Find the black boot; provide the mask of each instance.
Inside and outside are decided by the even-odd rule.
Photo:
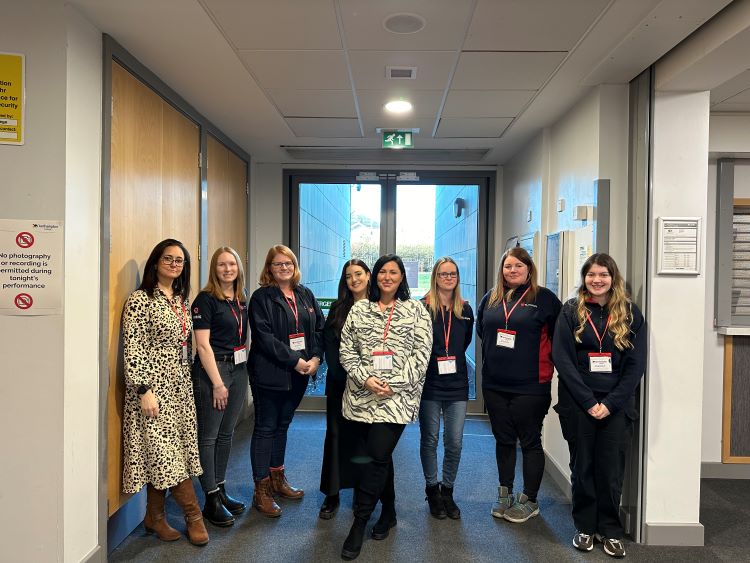
[[[460,519],[461,513],[459,508],[454,501],[453,496],[453,488],[441,484],[440,486],[441,494],[446,512],[448,517],[452,519]]]
[[[216,526],[223,527],[233,526],[234,522],[234,518],[230,512],[223,505],[219,495],[219,490],[206,494],[206,500],[202,513],[205,519]]]
[[[326,520],[331,519],[334,517],[338,509],[340,502],[340,498],[338,494],[334,495],[330,495],[326,496],[324,501],[320,509],[319,513],[319,517]]]
[[[226,494],[225,487],[225,483],[218,484],[219,490],[219,496],[223,505],[231,514],[235,515],[239,515],[245,511],[246,505],[242,502]]]
[[[342,547],[341,558],[345,560],[355,560],[359,555],[362,547],[367,520],[359,517],[355,517],[354,521],[347,537]]]
[[[382,507],[380,516],[378,520],[371,530],[371,537],[375,540],[383,540],[388,537],[390,529],[395,527],[397,523],[395,508],[392,504],[384,505]]]
[[[429,509],[432,516],[438,519],[445,519],[447,515],[446,510],[440,490],[440,484],[430,486],[426,486],[425,491],[427,500],[429,505]]]

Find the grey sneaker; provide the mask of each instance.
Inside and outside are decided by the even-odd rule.
[[[505,512],[503,516],[505,520],[516,523],[522,523],[539,514],[539,506],[537,502],[531,502],[525,494],[519,493],[516,502],[508,509]]]
[[[626,554],[623,542],[618,539],[599,537],[598,538],[603,544],[603,549],[605,553],[613,557],[620,558],[625,557]]]
[[[578,550],[587,552],[593,550],[594,537],[579,531],[577,531],[573,539],[573,546]]]
[[[491,512],[492,516],[498,518],[502,518],[505,513],[513,504],[515,499],[509,492],[508,487],[502,486],[498,486],[498,497],[496,502],[493,506]]]

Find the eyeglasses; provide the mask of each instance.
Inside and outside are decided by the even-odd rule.
[[[290,269],[294,267],[294,266],[293,262],[289,261],[285,262],[271,262],[271,266],[278,269]]]
[[[449,279],[457,278],[458,276],[458,272],[438,272],[436,275],[442,279]]]
[[[161,263],[165,265],[171,265],[173,264],[181,268],[187,260],[180,257],[173,257],[170,255],[165,255],[160,258]]]

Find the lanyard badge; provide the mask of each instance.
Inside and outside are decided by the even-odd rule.
[[[396,304],[395,300],[384,328],[383,343],[383,350],[379,351],[373,351],[372,355],[373,365],[374,369],[379,372],[390,371],[393,369],[393,352],[387,349],[386,345],[388,332]]]
[[[504,298],[502,302],[505,318],[505,329],[497,329],[496,346],[514,350],[515,344],[516,331],[510,330],[508,328],[509,324],[509,320],[516,308],[523,300],[523,299],[529,291],[530,287],[526,289],[526,290],[516,302],[509,312]]]
[[[446,326],[443,307],[441,305],[441,314],[443,322],[443,330],[445,346],[445,356],[439,357],[437,359],[438,374],[442,375],[457,374],[456,357],[449,355],[449,345],[452,322],[452,309],[449,309],[449,316],[447,325]]]
[[[231,300],[227,299],[230,309],[237,323],[238,327],[239,346],[234,347],[233,352],[233,356],[235,365],[247,362],[247,348],[243,341],[244,327],[242,321],[242,308],[238,296],[236,299],[238,311],[236,314]]]
[[[181,350],[181,365],[185,366],[189,364],[189,357],[187,337],[187,326],[186,322],[187,314],[183,300],[181,302],[182,316],[172,302],[168,300],[170,307],[181,322],[182,336],[183,340],[180,344]]]
[[[592,328],[599,343],[599,353],[589,353],[589,369],[591,373],[612,373],[612,353],[602,353],[602,346],[603,340],[610,322],[610,316],[608,316],[606,325],[605,325],[603,333],[600,335],[592,320],[589,312],[587,310],[587,319]]]
[[[289,344],[291,349],[295,351],[304,351],[306,347],[305,340],[305,333],[299,331],[299,317],[295,294],[293,292],[291,298],[284,297],[291,310],[295,320],[295,333],[289,335]]]

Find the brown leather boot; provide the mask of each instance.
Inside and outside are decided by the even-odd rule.
[[[282,511],[272,496],[271,487],[271,477],[267,477],[263,479],[255,481],[255,487],[252,504],[260,512],[265,516],[274,518],[280,516]]]
[[[175,500],[182,509],[184,513],[187,526],[187,535],[190,542],[195,545],[200,546],[206,545],[209,541],[209,537],[195,493],[191,479],[187,478],[171,489]]]
[[[170,526],[166,518],[165,507],[165,500],[166,490],[162,490],[156,489],[151,483],[147,483],[147,503],[146,514],[143,522],[146,532],[156,534],[159,539],[163,541],[173,541],[178,540],[181,536],[179,532]]]
[[[300,489],[291,486],[285,476],[285,470],[283,466],[279,468],[271,468],[270,473],[271,485],[273,493],[285,498],[292,499],[301,499],[304,495],[304,491]]]

